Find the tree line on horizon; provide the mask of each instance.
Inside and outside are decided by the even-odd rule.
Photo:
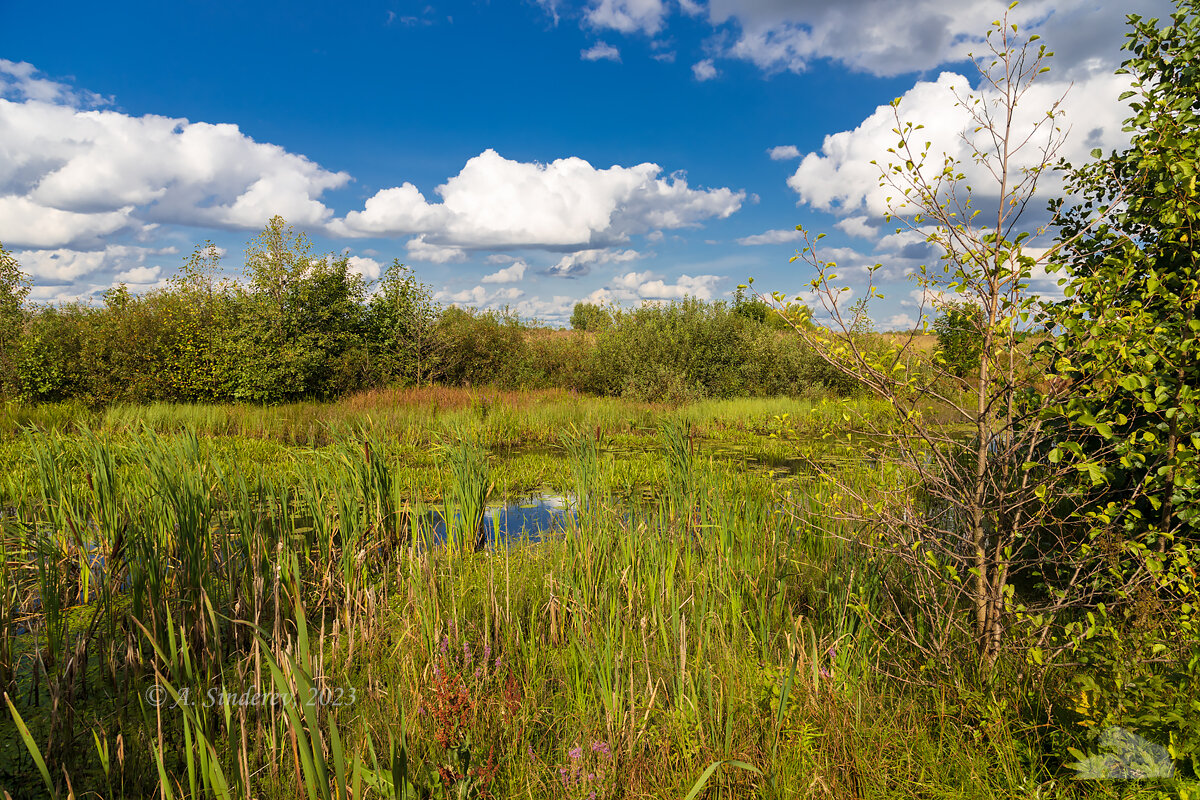
[[[103,292],[102,303],[28,304],[29,279],[11,255],[0,248],[0,398],[26,403],[78,401],[90,406],[153,402],[241,402],[261,404],[330,399],[371,388],[436,384],[562,389],[651,401],[746,395],[798,394],[811,391],[853,393],[857,384],[827,365],[791,333],[790,323],[762,301],[739,291],[732,301],[685,300],[631,309],[576,303],[570,332],[555,331],[522,319],[511,309],[485,311],[440,305],[412,269],[395,260],[374,286],[351,269],[347,257],[314,255],[309,239],[276,215],[246,248],[244,281],[231,280],[222,273],[219,251],[209,243],[198,247],[163,287],[138,295],[119,284]]]

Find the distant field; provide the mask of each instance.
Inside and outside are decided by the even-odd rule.
[[[937,347],[937,337],[932,334],[913,334],[892,332],[880,334],[881,338],[897,346],[906,346],[924,354],[931,354]]]

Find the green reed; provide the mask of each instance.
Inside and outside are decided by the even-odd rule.
[[[443,446],[447,468],[446,483],[443,491],[446,534],[446,547],[448,551],[469,554],[475,551],[480,541],[482,523],[486,510],[488,498],[493,488],[487,452],[473,437],[460,433],[457,440]]]
[[[439,796],[713,796],[956,796],[972,792],[963,777],[995,743],[936,711],[934,724],[881,688],[871,661],[886,654],[870,621],[895,586],[859,540],[861,532],[836,521],[840,499],[806,474],[780,478],[715,455],[710,439],[745,437],[760,417],[794,405],[761,403],[688,415],[621,403],[531,404],[528,421],[513,401],[496,400],[437,413],[415,406],[327,426],[328,407],[300,406],[281,417],[247,408],[230,414],[238,425],[260,424],[264,436],[323,422],[312,446],[214,438],[167,427],[183,420],[226,430],[216,412],[167,410],[150,433],[129,410],[129,429],[88,435],[30,434],[19,442],[20,468],[5,476],[0,591],[14,664],[25,650],[17,616],[33,620],[40,643],[57,612],[59,665],[68,664],[81,643],[110,663],[108,687],[61,680],[62,695],[78,709],[72,725],[50,730],[51,709],[32,705],[30,671],[13,668],[8,688],[36,748],[54,740],[51,782],[65,797],[68,772],[78,795],[202,797],[411,797],[427,789]],[[540,475],[576,496],[578,515],[563,532],[531,546],[497,541],[479,553],[481,519],[496,486],[539,485]],[[360,696],[353,708],[155,708],[138,699],[155,681],[181,695],[215,686],[231,692],[294,692],[355,686]],[[1002,779],[980,774],[979,783],[1001,796],[1019,780],[1008,756],[992,756]],[[495,444],[529,440],[532,425],[553,424],[536,434],[555,451],[509,452]],[[863,465],[854,480],[864,493],[881,481],[875,466]],[[448,521],[447,547],[432,546],[432,513]],[[40,582],[62,602],[58,610],[34,606]],[[822,454],[776,438],[779,457]],[[31,766],[28,791],[43,789]],[[954,746],[967,754],[931,756]]]

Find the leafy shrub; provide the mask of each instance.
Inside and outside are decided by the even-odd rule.
[[[613,318],[611,312],[603,306],[591,303],[580,302],[575,304],[570,321],[571,328],[580,331],[590,331],[594,332],[607,329],[612,326]]]
[[[947,302],[932,326],[937,336],[939,353],[949,371],[959,377],[964,377],[979,369],[983,343],[983,314],[980,306],[967,302]]]
[[[441,315],[436,325],[434,335],[437,341],[436,368],[439,380],[452,385],[493,385],[509,387],[516,385],[517,367],[525,348],[524,331],[516,314],[508,310],[479,312],[449,306]]]

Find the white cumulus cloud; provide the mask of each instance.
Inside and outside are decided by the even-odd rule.
[[[884,330],[897,331],[908,331],[915,327],[917,323],[910,314],[900,313],[891,316],[881,321],[879,327]]]
[[[640,32],[651,35],[656,34],[661,29],[668,10],[663,0],[592,0],[585,12],[585,20],[594,27],[604,29],[611,29],[624,33]]]
[[[601,41],[589,48],[582,50],[580,54],[583,60],[591,61],[608,60],[616,62],[620,62],[620,53],[617,48],[605,42]]]
[[[802,239],[802,233],[795,229],[773,229],[763,233],[739,238],[736,243],[746,246],[771,245],[798,241]]]
[[[480,308],[496,307],[511,303],[524,295],[523,291],[514,287],[509,287],[493,291],[482,285],[478,285],[472,288],[456,292],[445,290],[435,293],[435,299],[444,302],[460,306],[468,306]]]
[[[854,216],[844,218],[835,223],[835,227],[851,236],[870,240],[875,239],[878,235],[878,229],[870,224],[867,216]]]
[[[7,76],[2,92],[11,99],[0,99],[0,241],[29,247],[97,246],[101,238],[123,231],[143,232],[163,223],[242,229],[258,229],[275,213],[298,225],[319,226],[331,218],[333,212],[318,199],[325,191],[345,185],[350,176],[327,171],[311,161],[275,145],[255,141],[230,124],[213,124],[152,115],[133,116],[111,110],[82,108],[81,94],[58,88],[62,85],[32,77],[30,72],[3,61],[0,72]]]
[[[27,62],[15,62],[5,59],[0,59],[0,97],[8,97],[52,103],[60,103],[83,106],[100,106],[110,104],[111,100],[92,92],[80,91],[69,85],[49,79],[41,75],[34,65]]]
[[[748,61],[767,71],[803,71],[815,60],[834,60],[856,70],[887,76],[920,71],[963,60],[983,50],[982,37],[990,22],[1002,16],[1009,4],[1004,0],[967,0],[949,5],[941,0],[843,0],[834,4],[821,0],[710,0],[708,18],[713,27],[724,33],[724,56]],[[1166,17],[1171,11],[1167,0],[1130,0],[1124,3],[1099,3],[1094,0],[1027,0],[1008,13],[1010,21],[1031,32],[1037,30],[1057,53],[1058,68],[1076,78],[1089,74],[1100,63],[1115,66],[1125,31],[1125,14]]]
[[[615,277],[605,293],[593,293],[596,302],[609,302],[613,300],[677,300],[689,296],[704,300],[713,299],[716,287],[723,277],[715,275],[680,275],[671,283],[667,283],[661,275],[649,271],[641,272],[632,271]]]
[[[782,145],[769,148],[767,152],[769,156],[772,160],[788,160],[798,158],[801,154],[798,148],[794,145]]]
[[[656,229],[689,227],[709,218],[726,218],[740,208],[746,195],[726,188],[692,189],[682,176],[659,177],[663,168],[651,163],[598,169],[579,157],[561,158],[547,164],[509,160],[490,149],[469,160],[460,172],[435,189],[443,202],[430,204],[412,184],[380,191],[367,201],[362,212],[352,212],[329,228],[346,236],[375,236],[418,235],[422,251],[430,246],[461,249],[530,248],[581,249],[607,245]]]
[[[382,272],[382,265],[376,260],[372,258],[352,255],[347,258],[348,266],[350,272],[359,275],[368,280],[377,280]]]
[[[693,64],[692,69],[693,74],[696,80],[703,82],[715,78],[718,73],[714,63],[713,59],[705,59]]]
[[[880,167],[904,158],[886,152],[898,144],[892,107],[884,104],[854,129],[826,136],[820,152],[807,154],[788,182],[803,204],[849,217],[883,217],[891,207],[900,208],[899,191],[880,184]],[[1124,77],[1101,74],[1069,86],[1063,82],[1048,80],[1036,84],[1023,96],[1014,124],[1015,141],[1019,141],[1065,92],[1063,126],[1069,135],[1058,154],[1075,163],[1084,163],[1091,148],[1117,149],[1129,141],[1120,128],[1129,109],[1116,99],[1129,85]],[[973,125],[965,109],[955,105],[954,87],[960,90],[969,87],[965,77],[945,71],[934,81],[920,81],[903,95],[899,107],[901,118],[925,126],[912,135],[910,144],[920,150],[927,141],[931,143],[927,170],[932,180],[941,165],[943,154],[959,160],[968,185],[977,192],[977,208],[987,201],[987,192],[995,183],[984,166],[974,162],[968,145],[961,135]],[[1034,165],[1041,156],[1037,146],[1045,137],[1041,137],[1015,154],[1010,166],[1015,171]],[[1048,197],[1053,188],[1044,180],[1042,187]]]
[[[117,283],[129,283],[136,291],[143,291],[163,285],[162,275],[174,270],[171,266],[164,266],[163,258],[168,256],[173,263],[179,256],[174,247],[158,248],[111,244],[101,250],[77,250],[64,248],[17,250],[12,253],[23,270],[34,278],[34,286],[30,295],[31,300],[42,302],[67,302],[93,298]]]
[[[414,260],[440,264],[465,261],[467,257],[465,251],[460,248],[452,246],[444,246],[427,242],[425,236],[421,235],[409,240],[406,244],[406,249],[410,258]]]
[[[519,281],[523,279],[527,266],[524,262],[519,260],[512,263],[509,267],[503,268],[493,273],[488,274],[481,279],[481,283],[510,283]]]
[[[784,71],[803,72],[815,61],[834,61],[854,70],[882,76],[919,72],[962,61],[984,49],[983,36],[990,23],[1006,14],[1008,0],[964,0],[950,5],[942,0],[839,0],[710,0],[706,6],[694,0],[680,0],[678,7],[684,16],[705,18],[712,32],[703,46],[707,56],[748,61],[768,73]],[[1170,0],[1127,0],[1121,4],[1096,0],[1026,0],[1008,12],[1008,20],[1027,32],[1038,32],[1056,53],[1056,69],[1068,79],[1079,79],[1115,67],[1126,30],[1125,14],[1165,18],[1173,12]],[[582,13],[585,27],[652,36],[667,32],[674,8],[664,0],[591,0]]]
[[[157,266],[148,267],[144,266],[134,268],[118,273],[116,276],[117,281],[138,285],[148,285],[156,283],[158,281],[162,271],[161,267]]]
[[[643,254],[633,249],[618,250],[606,249],[588,249],[569,254],[561,258],[560,261],[546,270],[546,274],[556,277],[573,278],[588,274],[593,266],[611,263],[623,263],[641,258]]]

